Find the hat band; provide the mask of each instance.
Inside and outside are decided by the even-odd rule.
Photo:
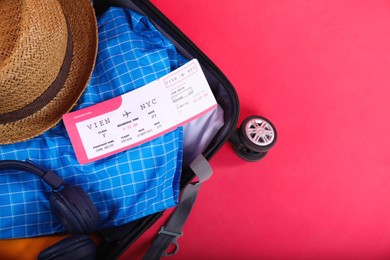
[[[56,78],[50,86],[36,99],[31,103],[17,110],[1,114],[0,115],[0,124],[5,124],[20,120],[29,116],[35,113],[47,105],[60,91],[63,87],[66,80],[68,76],[72,62],[73,50],[73,41],[71,31],[68,23],[66,19],[67,30],[68,32],[67,46],[65,55],[63,63],[59,72]]]

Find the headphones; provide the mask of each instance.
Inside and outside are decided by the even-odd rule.
[[[53,193],[50,198],[50,204],[62,224],[69,233],[76,234],[66,238],[44,250],[39,254],[38,259],[95,259],[96,252],[96,248],[92,240],[86,234],[90,233],[96,230],[99,222],[99,214],[96,207],[86,193],[79,187],[70,185],[63,180],[51,170],[47,170],[29,160],[24,161],[12,160],[4,160],[0,162],[0,170],[18,170],[32,173],[39,177],[53,189]]]

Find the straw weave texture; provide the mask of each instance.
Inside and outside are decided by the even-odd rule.
[[[69,73],[63,86],[59,93],[40,110],[22,119],[10,123],[0,124],[0,144],[12,143],[29,139],[42,133],[59,122],[63,114],[67,113],[75,104],[87,85],[95,63],[97,44],[97,31],[96,20],[93,8],[88,0],[0,0],[0,15],[1,19],[0,32],[0,115],[7,112],[14,111],[29,104],[39,97],[52,83],[56,78],[64,61],[68,37],[66,20],[73,40],[73,55]]]
[[[68,36],[65,18],[60,5],[57,1],[50,1],[52,4],[44,4],[42,0],[28,0],[24,4],[20,3],[15,6],[10,2],[10,10],[0,10],[0,17],[8,22],[0,24],[0,35],[1,42],[0,49],[0,53],[6,53],[6,57],[1,56],[0,83],[3,91],[0,94],[0,113],[10,112],[25,106],[33,101],[42,94],[54,80],[58,74],[64,59]],[[32,1],[36,1],[38,4],[31,4]]]

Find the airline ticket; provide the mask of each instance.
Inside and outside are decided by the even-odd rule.
[[[63,120],[79,163],[84,164],[103,158],[146,142],[178,127],[216,108],[217,104],[209,85],[197,60],[193,59],[165,76],[142,87],[109,100],[63,115]]]

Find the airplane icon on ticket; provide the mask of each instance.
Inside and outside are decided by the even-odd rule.
[[[124,110],[124,114],[122,114],[124,118],[126,115],[127,119],[131,113],[132,112],[126,112],[128,111]]]

